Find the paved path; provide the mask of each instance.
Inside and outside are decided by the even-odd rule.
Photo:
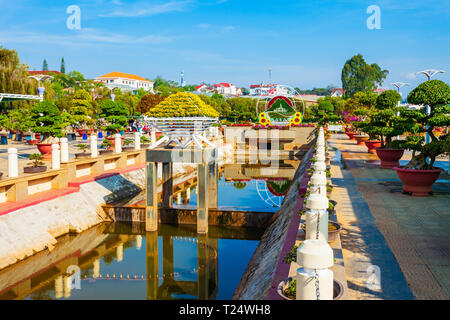
[[[332,181],[335,186],[332,197],[339,202],[337,207],[338,221],[343,224],[344,230],[341,237],[350,298],[359,299],[450,299],[450,191],[449,174],[443,173],[434,187],[434,195],[429,197],[412,197],[401,193],[402,184],[393,170],[379,168],[376,155],[368,154],[365,146],[357,146],[355,142],[337,135],[329,140],[329,145],[337,147],[341,151],[344,164],[348,169],[341,169],[336,161],[332,167]],[[372,290],[367,287],[368,274],[366,269],[371,265],[380,266],[381,276],[381,288]],[[443,159],[441,164],[445,164],[449,160]]]

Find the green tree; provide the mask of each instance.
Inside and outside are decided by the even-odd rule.
[[[71,107],[70,112],[73,117],[74,121],[79,128],[84,128],[88,125],[92,124],[93,122],[91,117],[89,117],[89,114],[92,113],[93,106],[92,105],[92,97],[87,91],[83,90],[77,90],[71,100]]]
[[[46,60],[47,59],[44,59],[43,64],[42,70],[44,71],[48,71],[48,64]]]
[[[63,121],[59,111],[54,102],[46,101],[42,101],[32,107],[31,112],[32,130],[36,133],[40,133],[43,137],[43,143],[51,143],[53,137],[62,137],[62,131]]]
[[[110,131],[117,133],[118,132],[124,130],[127,125],[127,116],[128,112],[127,108],[123,102],[120,101],[104,100],[101,105],[102,112],[101,116],[105,119],[108,124],[104,129]]]
[[[407,99],[409,103],[419,105],[429,105],[431,113],[427,114],[425,107],[419,110],[405,110],[401,111],[400,116],[405,119],[404,123],[406,127],[405,131],[412,134],[407,136],[405,141],[393,141],[392,143],[402,148],[408,149],[413,151],[413,155],[411,160],[404,168],[421,170],[426,169],[432,169],[437,156],[441,154],[450,152],[450,134],[445,134],[437,138],[433,131],[435,127],[441,127],[450,126],[450,86],[441,80],[430,80],[421,84],[410,92]],[[423,133],[428,133],[431,139],[430,143],[424,143]],[[429,164],[426,160],[429,159]]]
[[[144,114],[148,112],[155,107],[165,99],[165,97],[161,95],[153,94],[148,94],[144,96],[143,96],[139,102],[136,107],[136,111],[141,112],[139,113]]]
[[[60,71],[61,73],[65,74],[66,70],[65,68],[65,64],[64,57],[62,57]]]
[[[370,91],[377,88],[379,86],[381,86],[389,72],[387,70],[383,70],[375,63],[370,65],[366,63],[362,55],[359,54],[347,60],[342,70],[341,81],[342,79],[342,86],[345,92],[346,97],[353,97],[356,92],[361,91]]]

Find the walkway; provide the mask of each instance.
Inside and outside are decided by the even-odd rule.
[[[357,146],[355,141],[351,141],[342,135],[335,135],[329,142],[329,147],[337,147],[342,153],[343,169],[337,161],[332,162],[332,182],[335,186],[332,197],[338,202],[337,210],[338,220],[344,227],[341,237],[350,298],[355,299],[450,299],[450,235],[448,231],[450,226],[450,181],[448,173],[442,173],[439,181],[435,184],[433,196],[424,198],[412,197],[401,193],[402,184],[393,170],[379,168],[377,155],[368,154],[366,146]],[[382,287],[378,289],[367,285],[367,280],[374,275],[366,270],[372,265],[379,266]],[[445,159],[440,163],[444,167],[449,161]],[[408,159],[408,154],[403,159]]]

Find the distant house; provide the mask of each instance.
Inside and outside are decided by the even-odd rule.
[[[29,74],[33,76],[38,75],[44,75],[53,74],[57,74],[61,75],[62,73],[60,71],[50,70],[46,71],[48,70],[45,70],[41,71],[28,71]]]
[[[146,91],[153,92],[153,87],[154,83],[151,81],[136,75],[119,72],[112,72],[105,75],[99,77],[95,79],[95,81],[104,83],[106,87],[111,88],[109,89],[119,88],[124,91],[134,91],[139,89],[143,89]]]
[[[341,88],[336,88],[332,90],[331,97],[343,97],[345,93],[345,91]]]
[[[213,84],[212,86],[208,86],[204,84],[197,86],[196,88],[198,93],[216,93],[227,96],[238,96],[242,95],[242,91],[241,89],[236,87],[235,85],[227,83],[220,83],[218,84]]]
[[[378,89],[374,89],[373,91],[378,94],[380,94],[386,91],[387,90],[380,88],[376,88]]]
[[[250,88],[250,96],[258,96],[262,95],[262,96],[283,95],[289,95],[289,91],[286,87],[276,84],[263,84],[259,85],[251,85]]]

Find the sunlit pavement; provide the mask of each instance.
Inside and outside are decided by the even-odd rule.
[[[443,172],[433,188],[434,194],[428,197],[413,197],[402,193],[402,184],[394,170],[379,168],[378,156],[367,153],[366,146],[357,146],[355,142],[342,135],[335,135],[329,142],[329,147],[337,147],[342,153],[342,169],[336,161],[332,169],[332,182],[335,186],[332,197],[338,201],[337,212],[339,221],[343,226],[341,237],[350,298],[357,299],[411,299],[410,291],[416,299],[450,299],[450,234],[448,230],[450,226],[450,178],[447,172]],[[367,285],[371,274],[367,269],[373,265],[378,266],[380,270],[381,288],[377,289]],[[448,170],[448,158],[442,158],[436,165]],[[402,165],[411,156],[408,152],[403,158]]]

